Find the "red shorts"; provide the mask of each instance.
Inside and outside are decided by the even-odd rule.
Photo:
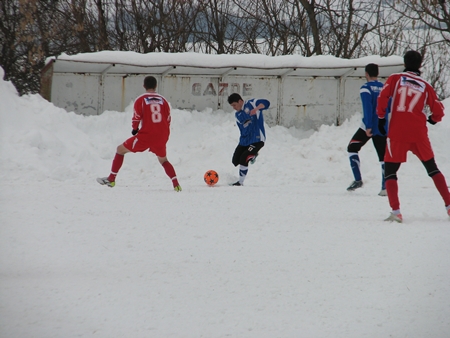
[[[434,154],[429,139],[425,138],[418,142],[411,143],[407,142],[402,142],[394,141],[389,138],[387,138],[386,150],[384,160],[386,162],[402,163],[407,161],[407,152],[410,151],[418,157],[421,161],[425,161],[429,160],[434,157]]]
[[[131,137],[124,142],[123,145],[125,148],[134,153],[139,152],[149,151],[153,153],[159,157],[166,157],[166,141],[160,142],[162,141],[157,140],[140,137],[137,135]]]

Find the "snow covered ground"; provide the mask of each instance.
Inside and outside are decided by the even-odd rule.
[[[404,224],[382,222],[390,210],[387,198],[379,196],[381,173],[372,144],[367,144],[360,153],[365,187],[352,193],[345,191],[352,179],[346,151],[347,143],[360,124],[360,112],[341,126],[323,126],[316,132],[267,126],[267,142],[255,164],[250,166],[245,187],[231,187],[227,184],[237,180],[238,170],[231,165],[231,156],[239,137],[232,110],[192,112],[173,109],[172,135],[168,145],[168,157],[176,169],[183,191],[176,194],[153,153],[127,154],[114,189],[96,184],[96,177],[108,175],[116,146],[129,137],[131,129],[131,106],[125,113],[109,111],[99,116],[84,117],[62,110],[35,95],[19,97],[11,83],[1,80],[0,85],[0,336],[5,338],[140,337],[215,337],[376,338],[383,337],[446,338],[450,336],[450,224],[441,199],[419,161],[412,155],[399,172],[400,197]],[[438,165],[450,183],[450,101],[446,101],[447,114],[442,123],[429,127]],[[202,180],[207,169],[215,169],[221,177],[217,186],[208,188]]]

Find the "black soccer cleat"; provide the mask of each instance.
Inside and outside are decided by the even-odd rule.
[[[238,181],[229,185],[232,186],[243,186],[243,184],[242,184]]]
[[[353,191],[357,189],[362,187],[363,185],[363,181],[361,180],[359,181],[353,181],[351,185],[347,188],[347,191]]]

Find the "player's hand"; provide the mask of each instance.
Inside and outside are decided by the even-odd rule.
[[[262,104],[259,104],[259,105],[250,111],[250,115],[255,115],[257,114],[259,110],[263,109],[266,107]]]
[[[378,121],[378,128],[380,132],[382,135],[386,135],[386,132],[385,127],[386,119],[384,118],[379,118]]]
[[[133,129],[131,133],[133,134],[131,135],[135,135],[139,132],[139,128],[135,129]]]
[[[373,133],[372,135],[372,129],[371,128],[367,128],[366,130],[366,134],[368,137],[372,137]]]
[[[438,122],[433,121],[431,117],[431,115],[430,115],[427,120],[427,122],[433,125],[434,125]]]

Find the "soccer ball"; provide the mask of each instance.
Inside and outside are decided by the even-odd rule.
[[[210,186],[214,186],[218,181],[219,180],[219,176],[217,172],[213,170],[208,170],[204,175],[204,180],[206,184]]]

